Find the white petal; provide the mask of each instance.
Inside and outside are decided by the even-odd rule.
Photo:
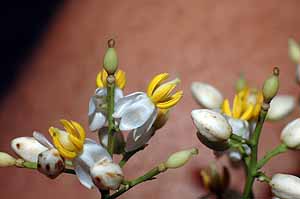
[[[125,150],[126,151],[128,152],[133,151],[143,146],[150,140],[154,133],[154,128],[152,128],[148,131],[143,133],[139,139],[137,140],[134,139],[133,131],[131,131],[128,135]]]
[[[91,131],[95,131],[103,127],[106,121],[106,116],[101,112],[96,112],[95,114],[89,117],[89,128]]]
[[[12,149],[22,158],[27,161],[32,162],[37,162],[38,156],[40,153],[45,151],[49,149],[47,148],[41,144],[35,139],[32,137],[20,137],[12,140],[11,145]]]
[[[295,98],[293,96],[283,95],[279,95],[274,97],[270,104],[270,108],[268,112],[267,117],[270,120],[277,120],[281,119],[285,117],[294,110],[296,102]]]
[[[91,97],[89,101],[89,103],[88,116],[93,115],[96,111],[96,106],[94,102],[93,97]]]
[[[93,166],[94,163],[104,158],[110,159],[111,161],[111,157],[104,147],[98,144],[92,140],[88,139],[86,139],[81,155],[76,158],[78,161],[82,161],[87,167],[89,167]],[[82,167],[82,164],[81,165]]]
[[[118,100],[116,104],[115,105],[115,109],[113,115],[114,118],[120,118],[124,112],[128,107],[130,105],[135,102],[141,98],[144,98],[148,96],[145,93],[141,92],[136,92],[131,94],[130,94]]]
[[[116,87],[115,90],[115,96],[114,97],[115,103],[120,99],[123,97],[123,91],[120,89]]]
[[[95,95],[100,96],[100,97],[107,96],[107,89],[105,88],[97,88],[95,91]]]
[[[48,148],[49,149],[55,148],[54,147],[50,141],[42,134],[40,132],[34,131],[33,133],[33,137],[41,144]]]
[[[141,98],[133,104],[132,104],[126,108],[125,109],[122,115],[119,128],[123,131],[135,129],[143,125],[150,117],[153,113],[155,109],[155,107],[151,100],[147,97],[148,98]]]
[[[90,172],[89,170],[85,169],[82,168],[84,167],[81,167],[80,163],[76,161],[74,161],[75,168],[75,172],[81,184],[90,189],[94,187],[94,182],[93,184],[92,179],[89,172]]]
[[[145,124],[138,128],[133,130],[133,136],[135,141],[136,141],[141,137],[143,133],[147,133],[151,128],[156,119],[157,115],[157,113],[156,109],[155,109],[150,117]]]
[[[224,115],[230,125],[231,125],[232,129],[232,133],[236,135],[238,135],[246,139],[248,139],[250,136],[249,126],[248,122],[243,120],[235,119],[231,117],[229,117],[225,115]]]
[[[223,97],[220,91],[211,85],[205,83],[199,82],[193,82],[191,86],[191,89],[193,97],[194,97],[199,104],[205,108],[212,109],[220,108],[223,102]]]

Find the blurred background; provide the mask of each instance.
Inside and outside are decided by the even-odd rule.
[[[0,36],[1,44],[0,65],[0,123],[1,127],[0,150],[12,153],[10,146],[10,139],[20,136],[31,136],[33,129],[47,134],[48,126],[57,125],[60,118],[72,119],[82,123],[87,130],[87,112],[89,97],[94,93],[96,73],[101,69],[102,58],[106,48],[106,41],[111,38],[116,38],[121,69],[127,73],[128,81],[125,92],[142,91],[154,75],[161,72],[168,72],[182,79],[181,87],[185,93],[183,100],[172,110],[170,119],[166,126],[158,132],[144,151],[135,156],[125,168],[125,175],[131,178],[138,176],[165,159],[173,152],[194,146],[200,149],[200,154],[183,168],[166,172],[156,180],[137,186],[121,197],[134,199],[147,198],[183,198],[194,199],[206,193],[200,184],[199,169],[206,166],[214,160],[214,154],[197,140],[194,127],[190,117],[190,110],[199,107],[192,98],[190,91],[190,82],[199,81],[211,83],[221,90],[225,97],[232,99],[235,82],[241,72],[245,74],[247,80],[254,86],[260,87],[265,79],[271,72],[273,66],[279,66],[281,71],[281,84],[280,93],[298,96],[299,88],[295,82],[295,67],[288,57],[287,38],[292,37],[300,39],[300,19],[299,15],[300,1],[295,0],[251,1],[219,1],[215,0],[167,1],[154,0],[112,1],[89,0],[67,1],[52,0],[39,2],[33,1],[19,2],[15,1],[1,6],[0,19],[1,27]],[[97,191],[84,188],[74,176],[62,175],[53,181],[35,171],[11,168],[0,168],[1,198],[12,198],[99,198]],[[276,172],[283,172],[300,175],[300,155],[295,152],[289,152],[275,158],[266,166],[265,171],[270,175]],[[299,115],[298,108],[292,115],[282,121],[265,125],[260,148],[261,155],[279,143],[280,132],[286,123]],[[243,187],[244,178],[243,170],[231,170],[233,177],[231,186],[239,190]],[[268,186],[257,182],[254,187],[257,198],[271,198]],[[221,162],[228,165],[225,157]],[[96,137],[89,132],[88,137]]]

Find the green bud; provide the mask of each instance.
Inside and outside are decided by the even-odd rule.
[[[275,97],[278,91],[279,87],[279,68],[275,67],[273,70],[273,75],[272,75],[266,80],[265,81],[263,87],[263,91],[264,101],[268,103]]]
[[[247,85],[247,84],[246,80],[243,75],[242,74],[238,80],[237,79],[236,86],[236,91],[239,92],[244,89]]]
[[[16,159],[8,154],[3,152],[0,152],[0,167],[5,167],[14,166],[16,162]]]
[[[116,72],[118,64],[118,59],[116,51],[114,47],[115,45],[115,41],[112,39],[111,38],[108,42],[108,48],[106,52],[104,57],[103,66],[106,71],[109,75],[112,75]]]
[[[289,55],[291,60],[297,64],[299,64],[300,60],[300,48],[298,44],[294,39],[290,38],[288,41],[289,49]]]
[[[193,155],[197,155],[198,153],[198,149],[194,148],[192,148],[192,149],[180,151],[175,153],[171,155],[165,163],[166,168],[170,168],[173,169],[181,167],[187,163]]]

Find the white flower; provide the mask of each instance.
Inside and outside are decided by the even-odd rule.
[[[287,124],[283,130],[282,130],[281,134],[281,138],[282,142],[290,148],[296,149],[300,149],[300,118],[296,119]]]
[[[107,100],[106,102],[107,92],[106,83],[107,73],[104,69],[103,71],[99,72],[97,76],[97,87],[99,87],[95,90],[95,94],[90,98],[89,105],[88,115],[89,121],[89,127],[91,131],[96,131],[102,128],[105,124],[107,120]],[[116,84],[114,98],[115,103],[121,98],[123,97],[123,93],[122,89],[124,88],[126,81],[126,77],[124,72],[120,70],[118,70],[115,75],[115,82]]]
[[[49,130],[51,137],[52,135],[53,142],[55,146],[61,155],[72,162],[75,169],[75,172],[79,180],[85,187],[90,188],[95,187],[90,174],[90,169],[98,162],[106,158],[109,161],[113,161],[110,155],[104,147],[98,144],[94,141],[85,137],[85,131],[79,123],[72,121],[60,120],[65,129],[65,131],[52,127]]]
[[[172,95],[171,93],[176,86],[179,82],[179,78],[174,80],[163,84],[160,83],[169,77],[168,73],[163,73],[158,75],[153,78],[148,87],[147,93],[141,92],[136,92],[119,99],[115,106],[115,111],[113,117],[118,121],[120,130],[125,131],[132,131],[131,134],[135,142],[143,135],[152,133],[150,130],[156,120],[159,109],[168,109],[174,106],[181,99],[182,95],[182,91],[179,91]]]
[[[221,92],[216,88],[209,84],[204,83],[200,82],[193,82],[191,86],[192,95],[199,104],[205,108],[212,109],[216,109],[220,108],[223,102],[223,97]]]
[[[275,174],[272,178],[270,182],[270,186],[272,187],[272,193],[276,196],[280,198],[289,199],[299,199],[300,197],[300,178],[297,177],[292,175],[284,174]]]
[[[293,96],[283,95],[276,95],[272,100],[270,104],[270,108],[267,115],[267,119],[272,120],[277,120],[281,119],[285,117],[293,111],[295,107],[296,103],[296,101],[294,97]]]

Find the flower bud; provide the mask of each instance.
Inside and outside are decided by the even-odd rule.
[[[232,133],[232,129],[230,125],[224,116],[217,112],[211,110],[205,109],[199,109],[197,110],[193,110],[191,114],[192,114],[192,118],[195,125],[198,130],[198,131],[197,135],[201,142],[210,148],[214,149],[215,150],[225,150],[227,147],[227,141]]]
[[[279,88],[279,68],[275,67],[273,70],[273,74],[267,79],[265,81],[263,87],[263,93],[264,101],[268,103],[274,98],[277,93],[277,92]]]
[[[56,178],[56,177],[64,171],[65,166],[63,158],[62,158],[57,150],[57,149],[52,148],[54,149],[47,150],[43,152],[38,155],[38,162],[37,167],[38,171],[42,173],[48,177],[52,179]]]
[[[192,149],[180,151],[173,154],[168,158],[164,165],[165,165],[166,168],[170,168],[173,169],[181,167],[185,165],[190,159],[193,155],[197,155],[198,153],[198,149],[194,148],[192,148]]]
[[[211,109],[215,109],[220,108],[223,102],[223,97],[220,91],[211,85],[199,82],[193,82],[191,86],[192,95],[199,104],[205,108]]]
[[[216,166],[219,166],[213,163],[207,168],[201,170],[200,173],[202,179],[201,179],[203,184],[206,189],[214,193],[223,193],[228,187],[230,183],[230,177],[229,170],[224,166],[223,165],[222,170]]]
[[[290,58],[295,64],[299,64],[300,58],[300,49],[298,43],[292,38],[291,37],[288,41],[289,49],[289,54]]]
[[[0,167],[5,167],[14,166],[16,162],[16,159],[10,155],[6,153],[2,152],[0,152]]]
[[[118,164],[116,164],[105,158],[95,163],[95,164],[90,170],[91,176],[95,185],[99,188],[101,189],[110,190],[110,189],[115,190],[119,188],[122,181],[124,177],[122,170]]]
[[[296,104],[295,99],[293,96],[283,95],[277,95],[271,100],[269,111],[268,109],[267,119],[272,120],[277,120],[281,119],[285,117],[289,114],[294,110]]]
[[[106,52],[104,57],[103,66],[106,71],[109,75],[112,75],[116,72],[118,64],[118,59],[116,51],[114,47],[115,45],[115,41],[112,39],[111,38],[108,42],[108,48]]]
[[[300,178],[297,177],[292,175],[284,174],[275,174],[272,178],[270,182],[270,186],[272,187],[272,193],[277,197],[287,199],[296,199],[300,198]]]
[[[238,80],[237,79],[236,85],[236,89],[237,93],[241,91],[245,88],[247,87],[247,83],[243,75],[242,74]]]
[[[300,118],[298,118],[287,124],[284,128],[281,133],[281,139],[284,144],[290,148],[295,149],[300,149]]]
[[[39,154],[42,152],[47,150],[49,148],[47,148],[41,144],[35,139],[32,137],[18,137],[20,138],[16,138],[11,141],[11,146],[12,148],[15,152],[17,154],[22,158],[27,161],[36,163],[38,158],[38,154]]]

